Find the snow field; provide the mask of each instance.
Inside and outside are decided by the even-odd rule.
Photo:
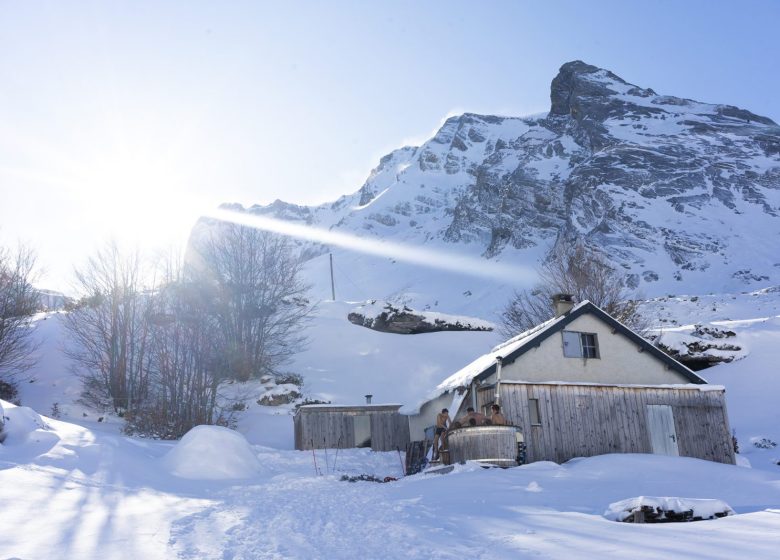
[[[509,469],[484,469],[475,464],[460,465],[449,475],[415,475],[384,484],[340,481],[342,473],[400,477],[398,453],[375,453],[365,450],[316,451],[321,475],[315,474],[313,453],[217,441],[220,430],[197,428],[177,444],[137,440],[44,418],[57,442],[47,450],[37,449],[31,441],[0,447],[0,487],[4,504],[12,504],[14,513],[0,525],[0,554],[28,559],[66,557],[85,559],[138,558],[240,559],[461,558],[569,558],[575,549],[579,557],[690,558],[773,557],[780,534],[780,492],[779,474],[691,459],[646,455],[611,455],[574,460],[562,465],[545,462]],[[609,521],[602,515],[611,503],[641,495],[715,499],[730,504],[738,515],[719,520],[675,525],[636,526]],[[219,470],[221,459],[214,454],[235,445],[251,454],[264,467],[242,480],[187,480],[169,473],[169,457],[181,448],[180,460],[193,451],[188,439],[210,444],[209,455]]]

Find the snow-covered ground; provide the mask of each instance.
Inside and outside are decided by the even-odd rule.
[[[574,460],[562,465],[544,462],[501,471],[467,463],[448,475],[421,474],[402,478],[398,454],[353,450],[325,453],[286,451],[224,440],[220,428],[203,428],[178,444],[145,441],[44,418],[43,427],[30,421],[31,411],[4,403],[9,422],[23,424],[0,449],[0,486],[6,514],[0,528],[0,555],[27,559],[66,558],[316,559],[359,558],[511,558],[524,557],[569,558],[575,552],[581,558],[625,557],[646,558],[773,558],[780,543],[780,474],[689,459],[646,455],[613,455]],[[630,525],[607,520],[611,503],[638,496],[671,496],[722,500],[736,511],[736,515],[717,520],[675,525]],[[343,474],[366,474],[400,479],[386,483],[340,481]],[[234,461],[234,454],[252,453],[254,459]],[[315,457],[322,475],[314,474]]]
[[[246,386],[248,410],[240,414],[237,434],[218,428],[198,428],[177,444],[122,436],[120,420],[77,404],[79,385],[62,356],[63,336],[59,314],[40,319],[37,332],[44,342],[40,362],[20,391],[23,408],[4,403],[8,438],[0,447],[0,499],[5,511],[0,528],[0,558],[44,559],[51,558],[221,558],[568,558],[575,554],[584,558],[775,558],[780,539],[780,449],[770,443],[780,442],[779,382],[775,374],[780,353],[780,290],[767,290],[750,294],[662,297],[646,304],[646,308],[665,333],[707,323],[733,331],[742,349],[738,359],[700,372],[708,381],[726,386],[730,420],[740,444],[740,467],[689,459],[647,455],[612,455],[573,460],[565,464],[537,463],[508,470],[484,469],[468,463],[445,475],[421,474],[403,478],[400,455],[359,450],[300,452],[292,450],[292,420],[288,407],[257,406],[253,386]],[[310,331],[311,344],[290,367],[306,377],[305,393],[343,403],[360,402],[363,394],[374,393],[376,402],[413,403],[443,379],[501,340],[495,332],[455,332],[405,336],[377,332],[348,323],[346,316],[355,304],[323,301]],[[610,504],[640,497],[721,500],[737,513],[722,519],[683,524],[635,525],[610,521]],[[399,478],[386,484],[339,481],[343,474]],[[50,418],[56,402],[61,419]],[[463,313],[463,308],[441,310]]]

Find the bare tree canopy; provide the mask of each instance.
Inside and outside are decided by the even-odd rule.
[[[306,340],[302,333],[313,310],[307,298],[308,286],[300,279],[302,262],[289,238],[244,226],[226,223],[220,225],[208,239],[194,245],[198,260],[191,268],[191,276],[206,284],[214,285],[216,292],[216,312],[223,341],[228,376],[242,381],[267,374],[278,375],[291,356],[302,349]]]
[[[32,317],[39,308],[38,292],[32,285],[36,259],[32,250],[20,244],[15,251],[0,246],[0,383],[5,383],[5,397],[13,396],[15,383],[19,376],[35,363],[35,352],[37,345],[33,337]]]
[[[71,338],[68,353],[84,378],[83,398],[89,404],[112,409],[127,419],[126,431],[166,438],[179,438],[196,424],[226,423],[226,417],[217,399],[220,384],[227,380],[243,380],[276,373],[305,342],[302,331],[312,309],[306,297],[307,286],[300,280],[301,261],[290,242],[282,237],[240,226],[223,225],[204,242],[191,245],[190,264],[184,266],[179,258],[170,257],[150,267],[135,253],[122,252],[115,243],[109,243],[75,273],[83,297],[64,320]],[[144,273],[151,267],[155,274]]]
[[[138,252],[123,252],[115,242],[109,242],[87,261],[86,265],[75,271],[76,283],[82,297],[73,310],[64,316],[64,324],[70,336],[70,344],[65,352],[76,364],[84,380],[84,397],[90,404],[110,407],[120,415],[144,399],[148,384],[148,361],[149,329],[145,316],[150,303],[149,297],[141,297],[147,287],[142,284],[142,261]]]
[[[501,318],[501,332],[508,337],[514,336],[553,317],[552,296],[558,293],[571,294],[577,302],[589,300],[627,326],[641,334],[646,328],[646,323],[638,312],[639,295],[630,293],[626,287],[623,275],[606,262],[600,255],[588,249],[582,243],[561,243],[556,247],[556,251],[542,264],[539,270],[540,283],[532,289],[516,292],[505,308]]]
[[[181,269],[174,266],[167,271],[164,282],[154,295],[152,308],[148,318],[152,339],[150,346],[149,388],[144,402],[127,414],[128,431],[165,438],[179,438],[195,425],[223,423],[222,413],[217,402],[217,390],[224,376],[219,344],[219,327],[214,314],[214,293],[211,287],[183,279]]]

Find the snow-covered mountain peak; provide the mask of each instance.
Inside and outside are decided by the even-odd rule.
[[[628,274],[629,282],[653,296],[678,291],[682,281],[696,283],[689,291],[736,291],[770,282],[780,283],[780,259],[774,244],[780,233],[780,127],[770,119],[733,106],[704,103],[668,95],[631,84],[607,70],[577,60],[563,65],[551,84],[551,108],[548,114],[520,117],[466,113],[448,118],[431,138],[417,147],[404,147],[385,155],[358,191],[314,208],[277,201],[267,206],[254,206],[244,211],[415,245],[427,245],[531,266],[563,240],[580,240],[603,254]],[[385,293],[372,293],[370,297],[387,297]]]

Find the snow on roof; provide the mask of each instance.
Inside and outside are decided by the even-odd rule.
[[[324,409],[331,408],[373,408],[390,407],[394,406],[399,407],[403,405],[396,403],[377,403],[339,404],[325,403],[323,404],[310,404],[302,405],[297,408],[305,408],[309,409],[320,408]]]
[[[488,353],[481,356],[440,383],[425,399],[418,403],[414,409],[410,409],[409,413],[417,413],[424,403],[436,398],[443,394],[460,387],[468,386],[473,379],[495,363],[497,357],[503,357],[529,343],[539,335],[567,318],[568,313],[558,317],[550,319],[496,346]],[[590,303],[586,300],[575,305],[569,312],[569,314]]]

